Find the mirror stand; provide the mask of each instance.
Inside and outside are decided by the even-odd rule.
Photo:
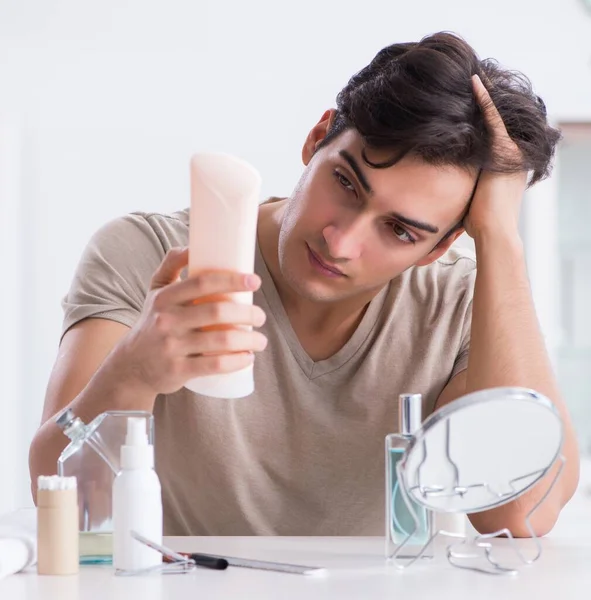
[[[562,452],[563,435],[562,422],[557,410],[549,399],[532,390],[524,388],[493,388],[468,394],[434,412],[416,432],[403,458],[396,463],[395,469],[400,497],[409,516],[408,529],[392,550],[390,543],[392,535],[387,528],[387,559],[399,569],[406,569],[421,559],[434,556],[432,545],[439,538],[449,538],[446,548],[447,561],[455,567],[493,575],[516,575],[520,566],[534,564],[542,555],[542,546],[532,524],[532,518],[549,496],[563,472],[566,460]],[[470,515],[503,506],[519,498],[550,474],[554,466],[556,471],[543,494],[525,517],[525,528],[529,532],[534,551],[530,558],[523,551],[523,543],[516,540],[508,526],[487,534],[458,534],[441,529],[430,534],[429,538],[416,543],[420,525],[419,510]],[[497,538],[506,538],[506,543],[492,543]],[[390,510],[396,517],[396,506]]]
[[[454,567],[492,575],[517,575],[518,571],[517,567],[504,566],[494,555],[494,547],[489,540],[502,537],[507,539],[514,556],[521,565],[531,565],[539,559],[542,553],[542,548],[531,522],[532,517],[542,505],[555,486],[563,471],[566,461],[564,456],[560,455],[557,461],[560,465],[550,485],[538,502],[525,517],[525,526],[531,534],[531,541],[535,548],[535,553],[531,558],[527,558],[511,533],[506,527],[490,534],[479,534],[471,537],[465,534],[454,533],[443,530],[438,530],[434,533],[415,557],[408,559],[399,558],[408,542],[413,538],[419,526],[418,515],[405,487],[401,485],[401,494],[409,512],[412,516],[416,526],[397,547],[389,558],[396,567],[401,570],[406,569],[423,557],[428,548],[439,538],[449,538],[457,540],[447,545],[446,552],[448,562]],[[400,481],[403,467],[400,462],[396,467]],[[487,487],[492,494],[498,496],[486,483],[475,484],[480,487]],[[458,487],[456,494],[460,496],[465,493],[464,488]],[[545,477],[550,470],[550,465],[540,477]],[[423,494],[429,494],[430,490],[423,490]],[[479,560],[481,565],[476,564]]]

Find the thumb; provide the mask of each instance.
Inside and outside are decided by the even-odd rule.
[[[181,271],[188,265],[188,260],[189,252],[188,247],[176,247],[169,250],[158,268],[153,275],[150,286],[150,290],[159,289],[176,281],[180,275]]]

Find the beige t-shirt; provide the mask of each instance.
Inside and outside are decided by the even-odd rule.
[[[409,269],[384,288],[371,302],[357,330],[341,350],[328,359],[314,362],[305,352],[292,329],[264,260],[257,248],[255,271],[262,277],[262,286],[253,299],[267,314],[267,322],[261,330],[269,338],[268,348],[255,359],[255,394],[238,400],[213,399],[183,389],[173,394],[158,396],[154,407],[156,468],[162,484],[165,535],[382,535],[384,524],[384,436],[397,430],[399,393],[423,393],[426,414],[431,412],[442,389],[454,375],[466,368],[470,335],[472,293],[475,274],[475,260],[455,248],[429,266]],[[136,213],[111,221],[93,236],[81,259],[68,294],[63,300],[64,332],[83,318],[96,317],[114,320],[132,327],[141,310],[152,275],[169,248],[188,244],[188,210],[169,215]]]

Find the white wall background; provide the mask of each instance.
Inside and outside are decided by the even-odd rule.
[[[591,13],[585,13],[582,0],[498,0],[492,4],[461,0],[409,2],[390,0],[300,0],[290,3],[267,0],[170,0],[159,2],[144,0],[1,0],[0,5],[0,249],[2,260],[0,304],[0,511],[29,504],[27,449],[39,421],[46,382],[55,356],[61,321],[60,299],[67,289],[74,268],[87,239],[104,221],[132,210],[177,210],[188,203],[188,157],[196,150],[220,150],[235,153],[254,163],[263,174],[263,194],[288,194],[300,173],[299,149],[307,132],[353,72],[364,66],[381,47],[396,41],[414,40],[438,30],[453,30],[464,36],[482,54],[527,73],[556,120],[591,120]],[[532,264],[542,322],[552,335],[556,306],[543,302],[549,285],[548,270],[537,269],[535,255]]]
[[[555,289],[559,294],[561,342],[557,354],[558,371],[561,379],[563,393],[568,400],[572,417],[578,429],[583,450],[591,455],[591,260],[591,131],[588,139],[572,140],[562,146],[560,167],[557,179],[560,192],[560,200],[555,229],[558,233],[559,284]]]

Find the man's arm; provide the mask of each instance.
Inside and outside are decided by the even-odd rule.
[[[178,281],[179,274],[188,263],[188,250],[175,249],[167,254],[152,279],[149,292],[141,314],[132,328],[99,318],[88,318],[71,327],[64,336],[48,387],[43,414],[43,423],[33,439],[28,456],[34,499],[37,476],[55,473],[57,459],[68,440],[51,419],[62,407],[69,406],[85,423],[106,410],[152,410],[157,395],[171,393],[181,388],[192,377],[233,372],[253,363],[255,352],[263,350],[266,344],[266,337],[257,331],[238,329],[237,324],[256,328],[263,324],[266,315],[259,307],[231,302],[207,301],[194,304],[197,299],[208,299],[237,292],[254,291],[261,285],[258,276],[227,272],[210,272]],[[220,324],[228,328],[220,330]]]
[[[532,525],[537,535],[549,532],[557,520],[560,511],[576,490],[579,476],[579,455],[574,429],[564,402],[561,398],[537,319],[527,276],[523,245],[519,235],[518,221],[520,204],[527,182],[527,173],[498,174],[483,172],[466,221],[466,231],[475,239],[477,270],[474,293],[469,361],[467,370],[453,378],[441,394],[436,404],[437,409],[464,394],[492,387],[515,386],[531,388],[547,396],[554,404],[562,417],[565,435],[563,448],[566,464],[560,479],[542,506],[534,515]],[[479,532],[491,532],[508,527],[515,536],[526,537],[531,535],[525,526],[525,518],[548,488],[558,469],[556,464],[548,475],[526,494],[505,506],[469,516],[471,521]],[[474,90],[498,152],[520,152],[508,135],[501,118],[480,80],[474,80]]]
[[[116,359],[109,354],[130,329],[126,326],[106,319],[86,319],[74,326],[64,335],[47,389],[42,418],[42,425],[35,435],[29,451],[32,496],[36,501],[36,483],[38,475],[50,475],[56,472],[57,458],[70,441],[52,419],[60,410],[69,405],[84,422],[88,422],[102,412],[115,408],[122,410],[152,410],[156,394],[146,393],[132,386],[126,387],[116,373]]]
[[[552,529],[562,508],[572,496],[577,486],[579,474],[579,459],[575,433],[567,409],[559,393],[536,316],[528,281],[522,247],[518,239],[506,239],[494,235],[486,238],[476,238],[478,265],[474,294],[469,362],[467,370],[460,373],[449,382],[437,401],[436,409],[467,393],[487,388],[503,386],[518,386],[531,388],[545,395],[554,402],[563,420],[565,437],[563,451],[566,461],[562,475],[552,492],[532,518],[532,526],[537,535],[543,535]],[[525,526],[525,517],[546,491],[556,475],[557,464],[543,480],[517,500],[501,507],[468,516],[474,526],[482,534],[508,527],[516,537],[528,537],[530,533]]]

